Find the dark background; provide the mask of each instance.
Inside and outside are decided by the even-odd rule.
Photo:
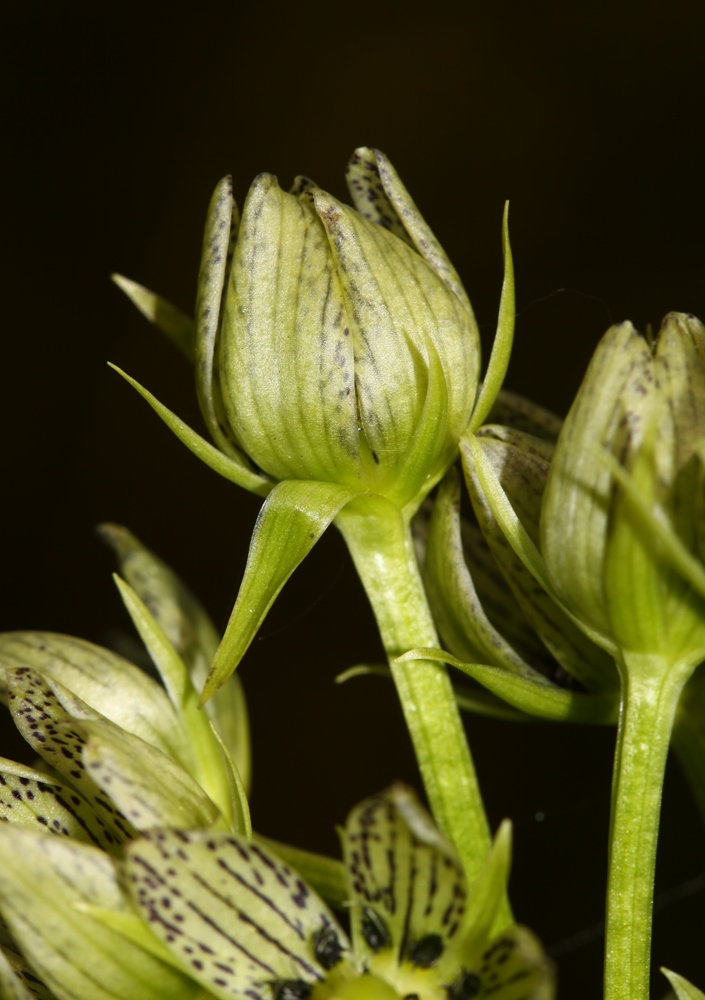
[[[201,427],[189,368],[107,280],[119,270],[191,310],[205,209],[216,180],[231,171],[240,204],[255,173],[272,170],[285,186],[300,171],[345,199],[344,165],[355,145],[370,144],[387,151],[458,268],[474,304],[487,346],[493,333],[501,280],[500,223],[504,198],[512,199],[511,229],[518,283],[518,337],[507,384],[564,415],[595,343],[610,322],[629,318],[642,329],[673,308],[705,315],[703,5],[696,2],[458,2],[362,4],[192,3],[182,13],[149,5],[66,2],[0,6],[3,235],[2,526],[2,628],[50,628],[108,644],[131,628],[109,578],[113,560],[91,532],[101,519],[125,523],[187,579],[222,627],[234,600],[259,502],[197,463],[105,362],[116,361],[194,426]],[[391,684],[373,677],[334,687],[333,677],[350,664],[382,659],[371,616],[340,539],[331,529],[286,588],[241,667],[254,727],[254,820],[260,832],[335,854],[335,826],[356,801],[398,777],[419,784]],[[560,953],[561,995],[575,1000],[600,995],[601,939],[594,927],[602,919],[612,732],[507,725],[470,717],[468,729],[493,826],[507,814],[515,821],[516,845],[512,895],[517,915]],[[703,892],[674,901],[667,893],[705,869],[705,836],[676,766],[668,771],[657,890],[667,904],[656,917],[655,960],[705,984]]]

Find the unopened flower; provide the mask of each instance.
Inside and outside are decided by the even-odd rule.
[[[354,208],[345,205],[302,176],[286,194],[270,174],[261,174],[252,185],[240,221],[227,177],[215,191],[207,220],[193,338],[185,333],[185,318],[154,294],[122,277],[115,279],[139,307],[193,357],[200,407],[216,448],[198,436],[133,380],[128,379],[190,448],[217,471],[241,485],[268,498],[256,528],[240,598],[204,693],[207,698],[236,666],[281,586],[332,520],[352,502],[364,513],[364,498],[371,498],[373,514],[385,500],[406,523],[457,455],[458,441],[470,423],[483,420],[504,374],[513,328],[513,283],[505,219],[506,284],[501,313],[502,342],[479,399],[479,335],[470,303],[456,272],[383,153],[361,147],[350,160],[347,177]]]

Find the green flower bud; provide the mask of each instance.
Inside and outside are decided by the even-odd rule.
[[[348,176],[353,198],[373,215],[369,218],[301,178],[290,193],[282,192],[274,176],[263,173],[255,180],[246,199],[229,272],[223,288],[210,372],[203,374],[212,381],[201,399],[213,398],[216,413],[223,415],[226,435],[273,480],[318,480],[387,496],[403,506],[445,469],[469,420],[478,385],[479,337],[472,310],[452,268],[418,232],[423,223],[384,155],[364,149],[353,155]]]
[[[705,437],[705,329],[694,316],[672,313],[665,318],[657,338],[651,344],[626,323],[611,328],[600,343],[562,430],[552,463],[542,506],[540,544],[549,578],[560,600],[609,648],[696,665],[705,655],[705,603],[667,556],[660,537],[640,512],[640,504],[648,503],[667,532],[697,558],[703,559],[702,519],[704,475],[700,453]]]

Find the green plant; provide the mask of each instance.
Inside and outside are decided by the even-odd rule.
[[[2,692],[18,728],[43,761],[37,770],[2,761],[0,911],[6,926],[0,968],[0,996],[15,997],[249,997],[253,1000],[547,998],[554,996],[554,971],[534,936],[514,923],[506,893],[510,849],[507,823],[492,841],[459,712],[462,707],[516,721],[530,717],[619,726],[610,841],[605,989],[607,1000],[645,1000],[648,992],[653,875],[664,762],[671,735],[700,800],[703,796],[702,700],[696,667],[705,656],[705,335],[697,319],[672,313],[656,338],[643,339],[626,323],[604,336],[565,424],[525,400],[500,392],[514,333],[514,280],[505,209],[503,232],[505,272],[495,344],[483,381],[476,321],[458,276],[384,154],[363,147],[349,161],[350,209],[301,176],[286,194],[269,174],[256,178],[239,217],[228,178],[218,185],[208,212],[194,323],[150,290],[117,275],[116,282],[192,363],[209,443],[121,371],[185,445],[220,475],[264,498],[235,607],[221,639],[200,604],[168,568],[123,527],[102,526],[121,566],[120,594],[162,680],[160,685],[111,652],[68,637],[23,632],[0,637]],[[400,700],[434,819],[399,785],[353,808],[342,834],[344,863],[264,840],[252,832],[247,799],[250,765],[247,712],[235,670],[283,585],[331,523],[341,531],[372,605],[389,664]],[[477,524],[462,524],[456,460],[461,457]],[[685,979],[667,973],[679,998],[700,995]],[[470,687],[455,686],[446,664],[470,676]],[[349,938],[327,906],[350,914]]]

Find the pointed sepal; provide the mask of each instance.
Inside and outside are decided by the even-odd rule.
[[[476,432],[485,421],[493,406],[504,381],[512,351],[515,322],[515,290],[513,260],[509,238],[508,223],[509,202],[505,202],[502,227],[502,244],[504,263],[504,275],[501,295],[497,328],[488,366],[468,428],[470,433]]]
[[[126,608],[160,675],[186,736],[189,758],[184,763],[185,768],[213,800],[232,827],[234,820],[231,809],[230,781],[222,750],[208,716],[198,708],[198,697],[184,662],[169,641],[164,631],[144,603],[130,586],[115,574],[115,580]]]
[[[98,527],[99,534],[112,548],[116,554],[123,577],[145,604],[188,669],[194,689],[201,691],[220,640],[220,636],[202,604],[169,566],[151,551],[124,526],[106,523]],[[234,674],[207,703],[205,711],[216,727],[224,743],[231,752],[245,788],[250,788],[251,760],[248,713],[244,691],[238,675]]]
[[[149,289],[122,275],[116,273],[110,276],[113,281],[125,294],[142,314],[159,328],[186,358],[189,362],[194,363],[195,341],[195,328],[193,320],[179,309]]]
[[[285,481],[276,486],[261,509],[252,538],[244,576],[236,602],[201,697],[201,704],[205,703],[236,668],[282,587],[341,509],[359,493],[355,490],[329,483],[298,481]]]
[[[415,660],[432,660],[456,667],[512,706],[528,714],[553,721],[575,722],[597,724],[613,724],[618,720],[619,700],[616,692],[588,694],[562,688],[547,679],[540,676],[536,679],[515,675],[501,668],[489,665],[463,662],[443,650],[430,648],[420,648],[409,652],[398,658],[398,662],[409,662]]]
[[[140,394],[175,435],[193,454],[220,475],[239,486],[258,495],[265,496],[272,487],[272,481],[254,471],[242,453],[225,454],[189,427],[175,414],[157,400],[155,396],[115,365],[108,364]]]
[[[678,1000],[705,1000],[705,993],[704,993],[683,977],[663,967],[660,969],[669,981]]]

